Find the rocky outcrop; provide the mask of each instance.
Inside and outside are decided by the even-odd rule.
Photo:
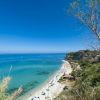
[[[70,61],[79,62],[80,61],[93,62],[100,62],[100,51],[95,51],[97,50],[92,51],[88,50],[81,50],[77,52],[73,52],[66,54],[65,60],[66,59]]]

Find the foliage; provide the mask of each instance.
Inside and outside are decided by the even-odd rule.
[[[85,64],[82,63],[81,65],[82,69],[80,73],[78,75],[79,78],[76,80],[76,83],[72,91],[73,94],[77,96],[74,97],[78,98],[75,100],[83,100],[81,99],[86,100],[99,100],[100,98],[99,94],[97,93],[100,92],[100,63],[90,63],[92,64],[88,63],[83,63]]]
[[[99,96],[100,90],[100,63],[91,63],[93,64],[88,63],[84,63],[84,65],[82,62],[81,67],[84,68],[80,71],[82,72],[77,73],[77,72],[75,73],[74,71],[74,75],[79,78],[76,78],[76,82],[72,90],[70,91],[66,90],[68,91],[65,90],[60,94],[58,98],[55,99],[58,100],[100,100],[100,94]]]
[[[79,62],[77,63],[86,62],[100,62],[100,51],[95,51],[97,50],[92,51],[88,50],[81,50],[77,52],[72,52],[68,54],[67,53],[65,59],[70,61]]]

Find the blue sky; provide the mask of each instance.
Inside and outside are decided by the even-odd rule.
[[[42,52],[61,52],[74,51],[86,48],[85,39],[87,32],[86,34],[87,29],[83,26],[82,26],[80,22],[78,22],[75,18],[71,16],[66,13],[66,9],[68,6],[68,4],[73,0],[0,0],[0,53],[32,53],[37,52],[35,53]]]

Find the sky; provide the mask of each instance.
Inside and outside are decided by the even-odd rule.
[[[85,43],[87,35],[87,28],[84,27],[86,26],[81,25],[81,23],[76,19],[72,16],[67,13],[67,10],[68,6],[72,0],[0,0],[0,53],[37,53],[60,52],[76,51],[77,50],[86,49],[86,45]]]

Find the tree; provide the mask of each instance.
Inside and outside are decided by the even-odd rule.
[[[69,9],[70,13],[74,16],[86,26],[91,30],[94,35],[95,33],[95,35],[100,43],[100,0],[74,0],[70,5]]]

